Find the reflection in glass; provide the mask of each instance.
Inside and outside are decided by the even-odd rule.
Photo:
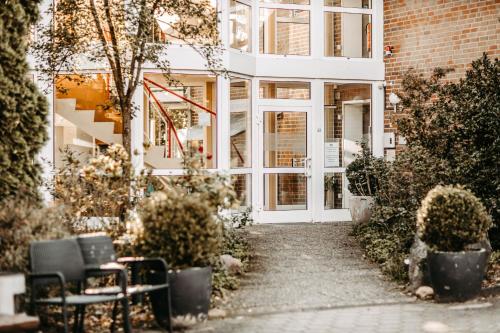
[[[251,174],[232,174],[231,177],[231,182],[236,193],[237,198],[240,202],[240,208],[246,208],[251,206]]]
[[[270,168],[277,167],[304,167],[304,160],[307,155],[307,112],[274,112],[264,112],[264,167]]]
[[[300,210],[307,210],[307,179],[302,173],[298,174],[289,174],[265,174],[264,179],[264,210],[269,211]]]
[[[231,0],[230,5],[230,47],[232,48],[241,50],[247,52],[251,52],[251,8],[250,6],[235,0]]]
[[[371,58],[372,50],[372,30],[371,15],[361,14],[341,13],[325,12],[325,56],[330,57]]]
[[[230,82],[230,160],[231,168],[247,167],[251,167],[251,87],[250,80],[237,78],[232,78]]]
[[[343,201],[343,173],[324,173],[324,209],[339,209],[344,208]]]
[[[278,9],[266,8],[260,8],[259,39],[259,53],[264,54],[297,55],[310,55],[310,24],[309,11],[299,10]]]
[[[264,99],[300,99],[305,100],[310,99],[310,82],[286,81],[269,81],[261,80],[259,84],[259,98]]]
[[[326,83],[324,93],[325,98],[324,115],[325,128],[324,135],[324,153],[325,167],[345,167],[354,159],[356,154],[360,151],[360,147],[359,143],[365,138],[371,147],[371,84],[344,84]]]

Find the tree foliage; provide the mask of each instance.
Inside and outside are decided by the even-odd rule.
[[[397,154],[395,162],[385,162],[386,173],[375,195],[375,203],[372,216],[369,223],[357,226],[354,232],[369,258],[379,263],[383,271],[397,280],[406,280],[408,276],[404,261],[407,257],[416,232],[417,211],[428,192],[438,185],[451,185],[462,184],[482,201],[495,224],[499,224],[500,176],[498,169],[500,162],[500,99],[499,64],[498,59],[491,60],[486,55],[473,62],[465,77],[457,82],[448,82],[444,79],[448,70],[436,69],[430,78],[425,78],[412,70],[408,72],[403,81],[403,90],[399,93],[404,107],[404,117],[398,123],[399,133],[406,138],[408,145],[405,150]],[[492,227],[489,234],[493,248],[500,249],[500,232],[498,227]]]
[[[129,154],[131,154],[130,140],[131,120],[134,115],[133,95],[141,83],[143,66],[147,64],[162,69],[165,75],[170,79],[170,64],[167,58],[169,47],[172,43],[180,41],[196,50],[206,61],[207,67],[211,70],[216,71],[221,68],[219,54],[221,50],[217,30],[217,13],[207,0],[58,0],[55,5],[50,7],[46,15],[53,19],[41,29],[40,35],[34,46],[33,51],[42,72],[50,76],[63,73],[68,74],[85,74],[80,70],[92,64],[96,69],[103,69],[111,72],[113,80],[112,99],[116,107],[121,113],[123,121],[123,144]],[[153,38],[159,29],[158,18],[168,17],[160,23],[167,27],[160,44]]]
[[[26,56],[30,28],[36,21],[38,17],[38,5],[40,1],[22,0],[1,0],[0,5],[0,132],[0,199],[18,195],[21,190],[29,196],[38,197],[38,188],[41,178],[41,167],[36,158],[47,139],[46,127],[47,123],[47,105],[44,96],[40,94],[28,74],[28,67]]]
[[[483,57],[473,62],[465,77],[456,82],[448,82],[444,80],[447,70],[435,69],[433,77],[426,79],[412,71],[403,80],[402,105],[409,116],[398,121],[399,132],[406,138],[410,147],[420,147],[437,159],[448,165],[448,184],[462,184],[472,191],[483,202],[497,226],[490,231],[491,241],[500,247],[500,230],[497,225],[500,221],[500,69],[500,63],[498,59],[491,60],[485,53]]]

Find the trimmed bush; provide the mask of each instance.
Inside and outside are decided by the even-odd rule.
[[[362,149],[360,154],[357,154],[356,159],[349,164],[346,169],[346,176],[349,182],[348,188],[352,195],[359,196],[374,196],[380,187],[380,183],[383,179],[385,174],[384,162],[382,158],[374,158],[369,148],[367,141],[363,140],[361,144]]]
[[[136,240],[136,249],[140,255],[156,256],[164,258],[171,267],[178,269],[193,267],[202,267],[212,264],[220,254],[222,237],[222,230],[221,225],[215,219],[209,206],[196,194],[185,195],[182,191],[171,189],[153,193],[151,197],[147,199],[141,210],[142,224],[142,230],[140,230]]]
[[[460,186],[437,186],[426,195],[417,214],[417,229],[420,237],[431,249],[439,251],[463,251],[466,246],[486,239],[487,233],[491,225],[491,219],[482,203],[469,191]]]

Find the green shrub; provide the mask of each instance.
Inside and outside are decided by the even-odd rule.
[[[356,159],[349,164],[346,169],[346,176],[349,182],[348,188],[351,193],[356,196],[374,196],[380,187],[384,177],[384,162],[382,158],[375,158],[371,153],[366,140],[361,141],[361,153],[356,155]]]
[[[171,267],[178,269],[211,265],[218,258],[221,248],[222,232],[221,225],[214,217],[212,209],[204,202],[199,194],[186,195],[182,190],[173,188],[162,191],[154,192],[143,204],[140,210],[140,214],[142,221],[142,228],[136,236],[135,247],[137,254],[145,256],[158,256],[164,258]]]
[[[69,226],[66,222],[63,207],[53,207],[49,208],[36,206],[31,200],[22,199],[11,199],[3,201],[0,205],[0,271],[28,272],[28,258],[29,244],[35,240],[52,239],[58,239],[70,235],[70,230]]]
[[[417,214],[417,227],[419,236],[431,249],[441,251],[463,251],[466,246],[486,239],[488,231],[491,225],[491,220],[480,200],[475,197],[471,192],[459,186],[455,187],[451,186],[437,186],[426,195]]]
[[[39,198],[38,187],[41,183],[41,166],[37,158],[47,139],[47,118],[48,111],[46,99],[38,90],[29,75],[29,68],[26,59],[28,44],[29,29],[35,24],[39,14],[38,7],[40,0],[26,1],[15,0],[2,2],[0,9],[0,141],[0,200],[10,197],[18,197],[21,192],[33,198]]]

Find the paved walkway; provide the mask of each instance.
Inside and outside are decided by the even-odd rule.
[[[249,238],[255,254],[250,272],[243,278],[241,288],[233,294],[225,309],[229,316],[222,320],[210,320],[191,329],[190,333],[213,332],[221,333],[308,332],[450,332],[500,332],[500,301],[496,300],[484,300],[465,305],[447,305],[419,302],[401,293],[397,286],[385,280],[380,274],[378,268],[362,258],[362,252],[349,235],[350,227],[349,223],[330,223],[326,224],[297,224],[257,225],[249,228]]]

